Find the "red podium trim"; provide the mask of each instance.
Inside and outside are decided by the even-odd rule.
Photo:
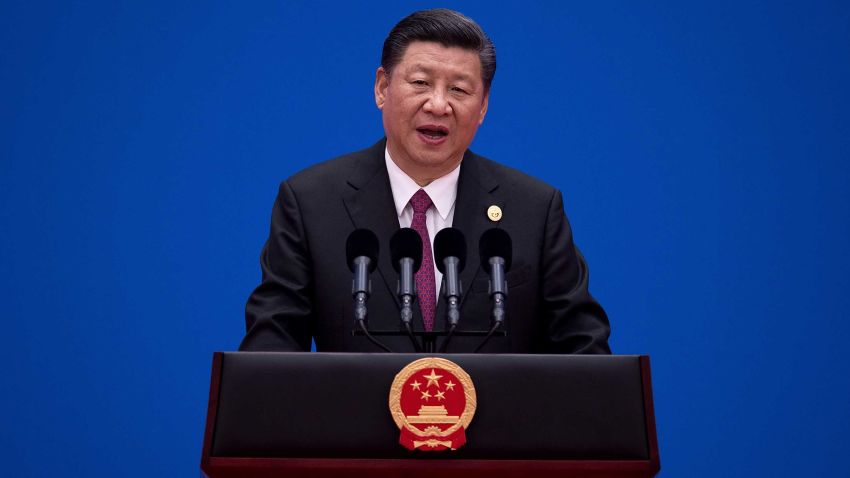
[[[451,460],[429,459],[424,460],[330,459],[226,458],[209,458],[208,466],[202,468],[208,478],[238,478],[251,477],[266,478],[287,476],[336,477],[357,477],[361,476],[378,477],[432,478],[436,476],[443,478],[458,478],[529,477],[541,478],[556,477],[613,478],[633,477],[638,478],[654,476],[656,472],[649,461],[573,461],[551,460]],[[494,466],[500,471],[494,474]]]

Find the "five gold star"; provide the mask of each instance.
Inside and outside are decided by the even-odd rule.
[[[453,387],[456,385],[450,380],[445,383],[446,390],[453,390]]]
[[[410,384],[413,390],[420,390],[420,387],[421,383],[417,381],[415,381]]]
[[[445,399],[444,392],[442,391],[438,391],[435,395],[435,396],[438,400],[442,400]]]
[[[442,378],[442,375],[436,375],[436,374],[433,368],[430,375],[424,375],[423,377],[427,379],[429,383],[425,386],[429,388],[432,384],[439,388],[438,378]]]
[[[427,400],[432,397],[427,390],[426,391],[422,393],[421,399]]]

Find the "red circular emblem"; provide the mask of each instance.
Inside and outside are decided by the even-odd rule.
[[[469,425],[476,409],[476,398],[474,386],[468,374],[456,364],[448,360],[440,358],[423,358],[410,363],[396,375],[391,388],[389,399],[389,407],[395,423],[401,429],[400,444],[411,450],[418,449],[428,451],[454,450],[466,443],[465,430]]]

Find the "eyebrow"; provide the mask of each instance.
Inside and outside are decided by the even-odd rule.
[[[433,68],[428,67],[420,63],[417,63],[412,65],[409,71],[412,72],[418,72],[420,71],[424,73],[429,74],[433,72]],[[466,74],[457,74],[452,78],[463,81],[468,81],[472,82],[473,81],[471,76]]]

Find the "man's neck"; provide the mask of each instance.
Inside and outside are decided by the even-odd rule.
[[[387,151],[392,162],[409,177],[421,187],[425,187],[434,181],[441,178],[455,170],[461,162],[462,157],[455,161],[450,162],[438,168],[423,168],[400,161],[396,157],[388,147]]]
[[[424,189],[432,199],[436,210],[444,220],[448,218],[454,204],[457,192],[457,187],[460,171],[459,165],[453,170],[442,176],[434,179],[425,184],[419,183],[400,168],[393,160],[388,149],[385,149],[385,161],[397,214],[401,216],[411,197],[420,189]]]

